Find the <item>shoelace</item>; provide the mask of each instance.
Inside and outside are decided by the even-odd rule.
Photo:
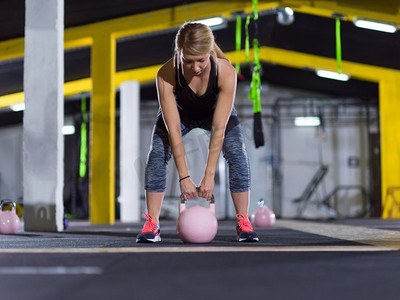
[[[142,232],[155,232],[158,228],[156,223],[153,219],[151,215],[142,211],[144,213],[146,220],[146,221],[143,227]]]
[[[237,214],[236,216],[238,220],[238,224],[241,231],[248,232],[253,232],[253,229],[251,224],[248,218],[249,217],[246,217],[241,214]]]

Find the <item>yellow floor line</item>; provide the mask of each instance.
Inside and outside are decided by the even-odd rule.
[[[20,248],[16,249],[0,249],[0,254],[27,254],[44,253],[48,254],[55,253],[73,254],[96,253],[185,253],[208,252],[348,252],[390,251],[394,249],[392,249],[385,247],[363,245],[359,246],[283,246],[279,247],[275,246],[248,246],[228,247],[224,246],[218,247],[211,246],[171,247],[128,247],[90,248],[38,248],[24,249]]]
[[[400,231],[385,230],[369,228],[368,227],[344,225],[328,223],[313,222],[289,220],[280,220],[277,223],[280,227],[329,237],[344,240],[365,244],[381,248],[387,248],[393,250],[400,250]]]

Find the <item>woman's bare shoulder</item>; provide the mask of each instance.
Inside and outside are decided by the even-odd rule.
[[[168,60],[165,64],[161,66],[157,73],[157,88],[159,92],[164,91],[162,92],[166,92],[168,91],[172,93],[174,89],[175,85],[175,74],[173,61],[172,59]]]
[[[218,58],[218,69],[219,79],[223,79],[223,81],[227,81],[226,80],[230,81],[236,78],[236,70],[228,60],[222,58]]]
[[[158,78],[162,78],[163,80],[167,80],[172,76],[173,79],[174,75],[174,64],[173,59],[171,59],[164,63],[158,71],[157,76]]]

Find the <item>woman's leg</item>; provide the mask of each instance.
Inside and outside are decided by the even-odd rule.
[[[234,204],[237,213],[247,217],[249,207],[250,195],[250,170],[248,158],[244,143],[244,141],[241,126],[237,125],[226,133],[223,148],[223,153],[228,165],[229,175],[229,186]]]
[[[241,215],[246,216],[248,215],[249,204],[250,198],[250,193],[249,191],[246,191],[242,192],[231,192],[231,194],[236,212],[236,213]]]
[[[248,217],[248,213],[250,198],[250,171],[249,162],[244,142],[241,126],[239,124],[226,133],[223,147],[224,155],[228,165],[229,173],[229,182],[231,194],[236,211],[237,225],[237,240],[240,242],[258,242],[259,240],[258,236],[254,231]]]
[[[165,128],[155,125],[153,130],[151,144],[145,168],[145,193],[147,209],[154,221],[158,222],[166,187],[167,165],[171,157],[171,151],[168,137],[168,133]]]
[[[154,221],[158,222],[166,188],[167,174],[167,166],[172,156],[172,153],[169,141],[168,133],[163,123],[162,119],[159,119],[153,130],[151,145],[146,164],[145,173],[145,193],[147,209]],[[182,137],[184,137],[191,129],[182,124],[181,126],[182,132]]]
[[[171,156],[171,151],[169,145],[167,129],[160,127],[162,126],[155,125],[153,130],[151,144],[145,168],[145,178],[146,202],[148,213],[145,213],[146,221],[141,232],[136,236],[136,242],[140,243],[157,242],[161,241],[159,222],[159,217],[165,190],[166,186],[166,167]]]
[[[154,221],[158,224],[159,222],[159,218],[163,200],[164,198],[164,192],[152,192],[146,191],[145,195],[146,199],[146,203],[148,212],[152,217]]]

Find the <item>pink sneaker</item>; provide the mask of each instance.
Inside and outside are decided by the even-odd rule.
[[[254,231],[248,216],[243,216],[242,214],[238,214],[236,215],[237,221],[237,228],[236,226],[237,232],[237,240],[240,242],[258,242],[259,240],[258,236]]]
[[[160,229],[159,225],[155,222],[150,214],[144,213],[145,215],[146,221],[143,227],[142,232],[137,235],[136,240],[137,243],[146,243],[157,242],[161,241],[160,233]]]

